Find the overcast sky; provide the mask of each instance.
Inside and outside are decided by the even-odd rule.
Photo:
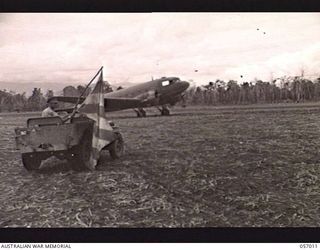
[[[18,14],[0,14],[0,87],[14,90],[19,92],[26,91],[30,92],[33,87],[58,90],[67,85],[86,84],[101,66],[104,66],[104,78],[115,86],[123,82],[140,82],[149,80],[153,77],[177,76],[185,80],[192,79],[199,84],[205,84],[209,81],[234,79],[239,81],[255,79],[270,80],[271,76],[275,77],[300,74],[303,68],[306,76],[313,77],[320,73],[320,13],[159,13],[141,14],[93,13],[87,14],[70,13]]]

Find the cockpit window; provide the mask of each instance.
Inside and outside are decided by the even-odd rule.
[[[162,84],[162,86],[167,86],[171,83],[168,81],[163,81]]]
[[[162,86],[166,86],[171,85],[177,82],[178,80],[179,82],[179,78],[176,78],[168,80],[162,82]]]

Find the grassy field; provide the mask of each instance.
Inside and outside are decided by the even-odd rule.
[[[44,171],[38,172],[27,172],[22,166],[19,152],[14,149],[14,127],[24,126],[27,118],[36,114],[0,114],[0,227],[174,227],[184,227],[293,226],[320,226],[320,105],[283,104],[231,107],[204,107],[174,108],[170,117],[160,117],[156,111],[149,112],[150,117],[138,119],[132,111],[111,113],[110,118],[121,127],[126,144],[125,156],[118,160],[111,160],[108,154],[103,155],[97,170],[92,172],[76,172],[70,169],[67,163],[52,159],[43,164]]]

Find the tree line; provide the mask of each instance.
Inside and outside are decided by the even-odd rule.
[[[31,96],[27,97],[25,92],[21,94],[20,93],[16,93],[12,91],[2,90],[0,90],[0,112],[25,111],[38,111],[42,109],[46,106],[46,97],[50,97],[51,93],[53,96],[53,91],[48,91],[44,96],[40,88],[34,88]]]
[[[185,103],[191,105],[231,105],[248,104],[271,103],[296,102],[320,101],[320,77],[313,81],[302,76],[297,76],[295,77],[284,77],[273,80],[269,82],[265,81],[257,80],[253,82],[244,82],[239,84],[237,81],[231,80],[227,82],[221,80],[217,80],[206,85],[199,87],[194,86],[188,89],[184,97]]]
[[[0,90],[0,112],[10,112],[17,111],[15,112],[26,111],[40,111],[44,109],[47,105],[47,101],[49,97],[55,96],[53,90],[49,90],[44,94],[40,88],[34,88],[31,95],[28,98],[25,92],[21,94],[10,91],[4,90]],[[85,86],[80,85],[76,86],[78,87],[70,86],[65,87],[62,91],[64,96],[72,96],[77,97],[81,95],[86,96],[90,93],[91,89],[90,87],[86,89]],[[106,82],[106,86],[104,90],[105,93],[112,91],[110,84]]]
[[[297,77],[282,77],[269,82],[258,80],[251,82],[238,83],[237,81],[231,80],[227,82],[219,79],[206,85],[195,87],[197,86],[190,87],[186,92],[184,96],[184,100],[187,105],[233,105],[246,104],[269,103],[296,102],[320,101],[320,77],[313,81],[302,76]],[[0,90],[0,112],[25,111],[39,111],[45,108],[47,99],[55,94],[50,89],[44,94],[40,88],[34,88],[31,95],[27,98],[26,93],[17,93],[5,90]],[[68,86],[63,89],[63,96],[80,96],[80,94],[89,95],[91,88],[85,90],[85,86],[79,85],[76,87],[72,86]],[[109,83],[106,82],[104,93],[113,91]]]

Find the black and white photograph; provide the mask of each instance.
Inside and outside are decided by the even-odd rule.
[[[320,13],[266,13],[219,12],[191,13],[153,13],[0,13],[0,22],[0,222],[0,228],[157,228],[320,227]]]

